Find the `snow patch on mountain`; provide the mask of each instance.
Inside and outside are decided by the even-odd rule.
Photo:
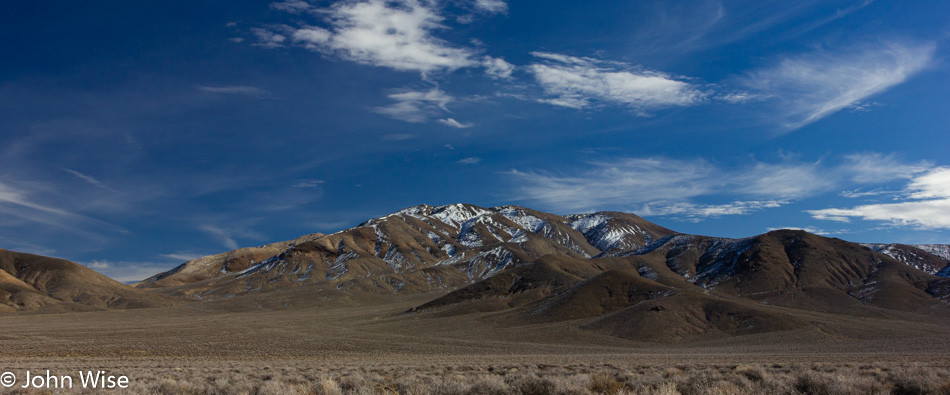
[[[439,220],[444,223],[458,229],[463,224],[476,217],[493,213],[488,210],[469,205],[461,204],[451,204],[433,208],[429,214],[429,216]]]

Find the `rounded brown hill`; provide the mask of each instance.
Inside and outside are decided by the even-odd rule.
[[[16,252],[0,249],[0,311],[10,312],[27,310],[62,311],[83,311],[93,309],[123,309],[168,306],[175,303],[174,299],[152,292],[144,291],[122,284],[81,265],[66,260]]]

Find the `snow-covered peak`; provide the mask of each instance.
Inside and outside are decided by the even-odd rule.
[[[568,226],[584,234],[586,234],[593,229],[606,224],[610,218],[602,213],[594,213],[592,214],[579,214],[571,215],[567,217],[570,221]]]
[[[546,222],[545,220],[527,213],[524,208],[516,206],[502,206],[500,207],[493,207],[492,209],[528,231],[536,233],[539,232]]]
[[[570,226],[583,234],[590,244],[604,252],[616,249],[623,250],[629,250],[641,248],[652,241],[652,236],[638,225],[621,220],[617,220],[608,213],[600,213],[573,215],[568,216]]]
[[[475,206],[458,203],[434,207],[429,213],[429,216],[438,220],[448,225],[458,228],[463,224],[474,218],[479,216],[492,214],[492,211]]]

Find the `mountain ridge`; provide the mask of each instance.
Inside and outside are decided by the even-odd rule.
[[[409,207],[331,234],[310,234],[291,240],[196,258],[135,284],[137,291],[173,300],[211,303],[227,310],[280,309],[332,304],[357,306],[405,297],[429,299],[399,315],[421,319],[472,315],[492,326],[569,325],[610,336],[653,342],[679,342],[780,331],[810,331],[820,336],[850,337],[875,328],[860,328],[860,322],[887,322],[891,320],[930,320],[950,317],[950,280],[945,275],[943,258],[919,247],[896,245],[864,245],[796,230],[778,230],[744,238],[725,238],[678,233],[629,213],[610,211],[582,214],[558,215],[513,205],[485,207],[459,203],[439,206],[421,205]],[[40,306],[55,295],[0,271],[0,286]],[[940,245],[930,245],[928,251],[941,252]]]

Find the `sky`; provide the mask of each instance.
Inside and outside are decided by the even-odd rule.
[[[139,280],[199,256],[289,239],[314,232],[331,233],[412,205],[466,203],[488,207],[512,203],[562,215],[607,210],[631,212],[679,232],[743,238],[786,227],[858,242],[950,243],[950,74],[947,59],[950,31],[950,2],[943,0],[705,1],[310,0],[260,1],[90,1],[3,2],[0,14],[0,248],[59,257],[81,263],[121,281]]]

